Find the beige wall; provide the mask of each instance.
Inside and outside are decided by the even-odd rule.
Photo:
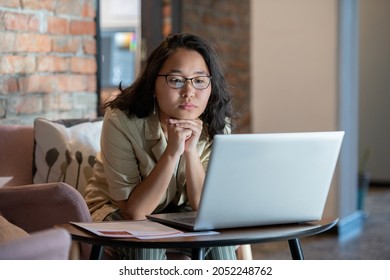
[[[289,132],[334,130],[338,129],[338,29],[338,1],[306,0],[282,1],[253,0],[251,10],[251,68],[252,128],[253,132]],[[329,195],[326,215],[338,215],[338,195],[334,184]]]
[[[377,182],[390,183],[390,79],[390,1],[386,0],[360,0],[360,105],[360,144],[359,146],[361,155],[367,150],[371,150],[372,152],[367,164],[366,168],[371,174],[371,179]]]
[[[337,130],[337,1],[306,0],[284,1],[273,1],[261,0],[252,2],[252,48],[251,52],[252,62],[252,113],[253,119],[252,126],[254,132],[297,131]]]

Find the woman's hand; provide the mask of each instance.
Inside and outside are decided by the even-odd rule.
[[[181,155],[185,152],[192,153],[197,151],[196,147],[200,137],[202,130],[203,126],[203,122],[199,119],[192,120],[188,120],[168,119],[168,146],[173,145],[170,147],[176,147],[176,151]]]

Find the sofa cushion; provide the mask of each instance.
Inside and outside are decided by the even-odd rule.
[[[56,182],[65,182],[77,189],[83,195],[88,179],[93,175],[93,166],[96,155],[100,148],[100,138],[102,123],[102,119],[81,119],[53,121],[42,118],[37,118],[34,122],[34,129],[35,145],[34,154],[35,172],[33,180],[35,184],[39,183]]]
[[[27,232],[22,229],[11,223],[1,215],[0,216],[0,243],[6,242],[29,236]]]

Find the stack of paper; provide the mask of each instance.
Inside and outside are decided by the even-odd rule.
[[[125,221],[103,222],[82,223],[80,222],[71,222],[71,224],[78,226],[91,232],[99,236],[105,237],[118,238],[127,238],[150,239],[166,238],[170,237],[187,236],[202,235],[215,234],[219,233],[214,231],[190,232],[185,232],[163,225],[159,223],[147,220],[143,220],[141,221]]]

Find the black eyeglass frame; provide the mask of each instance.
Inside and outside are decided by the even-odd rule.
[[[165,80],[168,86],[174,89],[180,89],[184,87],[186,85],[187,81],[190,81],[191,84],[195,89],[200,90],[204,90],[208,88],[210,86],[211,82],[212,76],[204,75],[196,76],[191,78],[187,78],[179,75],[169,74],[159,74],[156,76],[165,77]],[[169,84],[168,79],[169,76],[178,77],[183,78],[185,81],[181,87],[174,87]],[[206,87],[202,88],[198,88],[194,85],[193,80],[194,79],[199,78],[201,77],[205,77],[209,78],[209,82]]]

